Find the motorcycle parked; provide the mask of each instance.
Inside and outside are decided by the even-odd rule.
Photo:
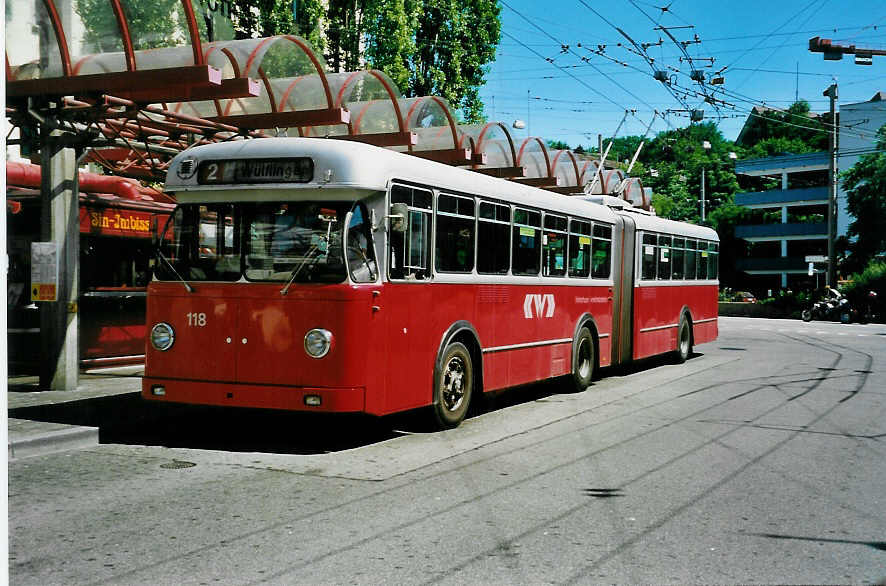
[[[838,320],[842,323],[849,323],[852,319],[852,309],[848,300],[840,293],[834,289],[827,288],[825,297],[813,303],[810,308],[802,310],[801,315],[803,321],[808,322],[814,319],[827,320]]]
[[[858,308],[853,307],[850,311],[852,320],[864,324],[874,321],[877,321],[879,317],[877,311],[877,293],[874,291],[869,291],[861,300]]]

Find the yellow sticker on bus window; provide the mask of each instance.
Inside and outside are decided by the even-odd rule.
[[[535,235],[535,229],[527,227],[520,227],[520,235],[523,236],[527,236],[534,237]]]
[[[701,255],[703,258],[707,258],[708,256],[708,252],[703,250]]]
[[[588,247],[591,243],[591,239],[590,237],[580,236],[579,239],[579,244],[582,246],[588,245]]]

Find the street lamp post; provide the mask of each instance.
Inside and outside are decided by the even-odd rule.
[[[701,220],[703,224],[706,220],[705,205],[705,168],[704,163],[702,163],[701,174],[701,187],[700,200]],[[710,151],[712,146],[709,141],[705,140],[702,144],[703,147],[706,152]]]

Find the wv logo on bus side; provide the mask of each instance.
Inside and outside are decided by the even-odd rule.
[[[548,318],[553,317],[555,308],[555,300],[553,294],[526,294],[523,306],[525,319],[530,319],[534,317],[539,318]]]

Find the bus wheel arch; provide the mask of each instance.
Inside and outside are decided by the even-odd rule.
[[[477,392],[482,393],[482,354],[476,330],[467,322],[456,322],[447,331],[442,338],[435,363],[431,400],[436,428],[445,429],[457,427],[464,419],[469,409],[472,399]]]
[[[674,353],[674,360],[678,363],[683,363],[691,356],[694,346],[694,331],[691,313],[688,307],[684,307],[680,313],[680,318],[678,324],[676,346]]]
[[[585,314],[577,323],[573,336],[572,353],[572,379],[576,392],[583,392],[595,378],[599,368],[599,336],[595,321],[590,314]]]

